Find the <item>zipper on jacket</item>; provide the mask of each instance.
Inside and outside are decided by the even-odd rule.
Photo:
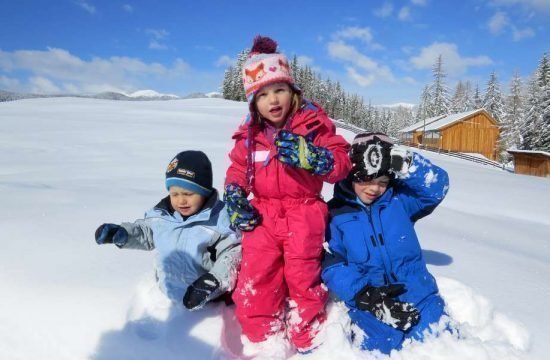
[[[383,251],[381,248],[375,245],[378,249],[379,254],[383,264],[384,270],[384,280],[385,284],[389,284],[389,276],[388,274],[392,272],[390,271],[389,270],[388,265],[384,256]],[[365,208],[365,212],[367,213],[369,222],[371,226],[372,232],[372,234],[376,234],[377,232],[374,226],[373,220],[372,219],[371,208],[370,206],[367,208]],[[371,241],[373,241],[373,244],[376,244],[375,236],[371,234]],[[382,244],[380,245],[383,245],[383,241]]]

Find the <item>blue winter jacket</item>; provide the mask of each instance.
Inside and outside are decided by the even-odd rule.
[[[403,283],[407,290],[399,299],[416,305],[427,297],[438,292],[434,277],[428,272],[414,227],[417,220],[431,213],[446,195],[449,185],[449,180],[446,172],[418,154],[414,152],[409,173],[406,178],[393,180],[384,194],[369,206],[362,203],[353,191],[349,180],[340,181],[335,187],[334,197],[329,203],[331,218],[327,233],[328,248],[323,263],[322,277],[331,292],[352,308],[357,308],[353,297],[366,285],[381,286],[391,283]]]
[[[147,211],[144,218],[131,223],[124,223],[120,225],[127,230],[129,235],[127,243],[122,248],[129,249],[156,250],[156,272],[159,284],[164,293],[174,302],[180,303],[189,285],[199,277],[209,271],[220,282],[220,288],[209,297],[213,299],[222,293],[233,289],[236,281],[238,267],[241,259],[240,234],[236,234],[231,228],[224,202],[218,199],[217,191],[214,191],[205,204],[202,210],[195,214],[184,219],[179,212],[175,211],[171,206],[169,197],[164,198],[153,208]]]

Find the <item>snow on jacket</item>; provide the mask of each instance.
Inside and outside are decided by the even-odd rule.
[[[315,198],[319,196],[324,181],[334,183],[344,178],[352,168],[348,155],[349,145],[343,137],[335,134],[335,126],[322,109],[312,102],[306,102],[289,120],[286,128],[294,133],[313,139],[313,145],[324,147],[331,151],[334,156],[334,169],[324,176],[317,176],[304,169],[293,167],[282,163],[276,159],[277,149],[272,138],[268,139],[263,131],[259,129],[258,125],[250,125],[250,121],[243,124],[233,136],[236,141],[235,147],[230,154],[231,164],[227,172],[226,183],[236,183],[244,189],[253,191],[255,197],[281,199],[286,197],[295,198]],[[249,179],[247,179],[247,157],[249,153],[248,146],[251,142],[253,148],[249,150],[253,158],[253,171],[252,188],[249,187]],[[249,142],[248,137],[249,131],[254,133],[253,141]],[[254,126],[250,130],[249,126]]]
[[[222,293],[233,289],[236,281],[237,271],[241,258],[240,236],[230,229],[230,224],[224,202],[218,199],[218,192],[214,191],[201,211],[185,219],[171,207],[169,196],[163,199],[153,208],[147,211],[144,219],[137,220],[133,223],[124,223],[120,225],[127,230],[129,235],[128,241],[122,248],[129,249],[156,250],[156,271],[159,284],[164,293],[174,302],[180,303],[188,286],[201,275],[210,272],[220,283],[220,289],[211,295],[210,299],[217,297]]]
[[[403,283],[408,291],[400,296],[401,301],[417,304],[438,291],[434,277],[428,272],[414,227],[417,220],[431,213],[446,195],[449,185],[448,176],[446,172],[418,154],[414,153],[409,175],[406,179],[396,179],[382,196],[369,206],[361,202],[353,191],[349,179],[336,184],[334,198],[329,203],[331,218],[326,238],[329,248],[324,259],[322,277],[330,291],[349,306],[355,308],[354,296],[366,285],[381,286],[390,283]]]

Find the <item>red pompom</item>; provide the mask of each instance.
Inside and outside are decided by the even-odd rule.
[[[268,37],[263,37],[259,35],[254,38],[254,42],[252,47],[251,49],[251,53],[256,53],[271,54],[276,53],[277,47],[277,42],[276,42],[272,39]]]

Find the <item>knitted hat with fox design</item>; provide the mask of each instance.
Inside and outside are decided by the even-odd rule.
[[[256,93],[264,86],[280,82],[287,82],[296,92],[301,93],[292,76],[288,60],[284,54],[277,53],[277,44],[272,38],[259,36],[256,36],[248,58],[243,65],[242,72],[242,76],[246,97],[249,104],[253,102]]]

